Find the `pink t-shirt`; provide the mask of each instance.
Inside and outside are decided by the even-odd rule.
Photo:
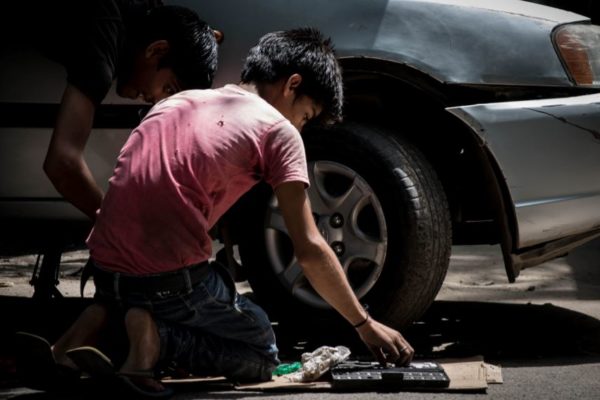
[[[254,185],[263,179],[274,188],[285,182],[298,181],[308,184],[305,150],[300,135],[296,128],[273,107],[257,95],[248,92],[235,85],[228,85],[223,88],[212,90],[190,90],[172,96],[154,106],[142,122],[132,133],[119,155],[116,167],[87,243],[94,260],[107,269],[127,274],[140,275],[171,271],[207,260],[211,255],[211,240],[208,231],[229,208]]]

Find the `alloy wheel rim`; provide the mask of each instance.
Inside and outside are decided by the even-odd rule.
[[[308,164],[309,177],[311,185],[307,191],[317,227],[338,258],[356,296],[362,299],[376,283],[383,269],[387,250],[387,228],[382,207],[374,191],[360,175],[345,165],[331,161],[313,161]],[[316,293],[302,273],[302,269],[293,254],[293,249],[275,195],[269,203],[265,221],[266,248],[271,267],[285,289],[301,302],[319,308],[329,308],[326,302]]]

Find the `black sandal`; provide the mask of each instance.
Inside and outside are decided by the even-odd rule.
[[[81,370],[89,374],[93,378],[106,382],[115,383],[125,393],[140,398],[165,399],[171,397],[174,393],[172,389],[164,386],[162,390],[156,390],[146,385],[140,384],[135,378],[155,379],[161,386],[153,371],[118,372],[109,358],[96,348],[90,347],[80,347],[80,348],[69,350],[67,354]]]
[[[81,382],[81,372],[77,370],[57,363],[52,352],[50,343],[45,339],[36,335],[24,332],[17,332],[16,337],[17,353],[16,360],[17,374],[25,386],[37,390],[57,392],[71,392],[78,389]]]

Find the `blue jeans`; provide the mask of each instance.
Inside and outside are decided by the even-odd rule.
[[[96,300],[102,303],[115,304],[126,309],[136,307],[148,310],[153,316],[157,326],[160,338],[160,361],[175,361],[177,365],[196,375],[223,375],[231,379],[242,382],[263,381],[270,380],[272,372],[279,363],[274,333],[267,315],[261,308],[245,297],[236,292],[234,283],[227,271],[215,262],[206,266],[209,270],[204,279],[194,285],[190,283],[178,292],[160,293],[153,295],[132,292],[126,293],[117,293],[111,288],[96,287]]]

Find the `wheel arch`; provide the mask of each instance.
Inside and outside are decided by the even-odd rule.
[[[516,231],[516,216],[511,198],[499,165],[480,138],[472,129],[445,110],[449,106],[490,101],[489,92],[449,85],[409,66],[378,59],[358,58],[345,58],[340,60],[344,71],[345,89],[345,119],[367,124],[376,124],[386,128],[417,146],[432,165],[443,185],[450,207],[454,244],[501,244],[508,277],[511,282],[516,278],[510,255],[514,248]]]

